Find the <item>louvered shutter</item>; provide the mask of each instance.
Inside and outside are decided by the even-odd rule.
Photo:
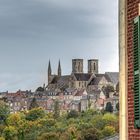
[[[139,16],[135,18],[134,21],[134,25],[133,38],[133,42],[134,50],[133,48],[134,54],[134,64],[133,62],[134,66],[134,120],[135,128],[140,128],[140,72],[139,74],[140,70],[140,18]]]

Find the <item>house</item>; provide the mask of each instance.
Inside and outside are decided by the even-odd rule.
[[[70,110],[75,110],[79,112],[81,111],[81,109],[80,100],[73,100],[70,104]]]
[[[9,104],[10,110],[11,113],[15,113],[19,111],[23,111],[28,109],[28,97],[27,99],[26,94],[22,94],[24,93],[17,91],[19,92],[13,93],[7,93],[5,97],[4,97],[7,104],[8,106]]]
[[[82,96],[82,99],[80,101],[80,111],[86,111],[89,107],[89,99],[87,95]]]

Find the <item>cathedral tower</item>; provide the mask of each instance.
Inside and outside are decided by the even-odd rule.
[[[98,59],[92,59],[88,60],[88,73],[91,73],[98,74]]]
[[[72,59],[72,72],[75,73],[83,73],[83,59]]]
[[[58,75],[60,78],[61,74],[61,66],[60,61],[59,59],[58,70]]]
[[[52,73],[50,60],[49,59],[48,71],[48,83],[50,83]]]

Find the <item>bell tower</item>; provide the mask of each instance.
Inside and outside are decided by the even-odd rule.
[[[88,61],[88,73],[90,73],[93,74],[91,73],[98,74],[98,59],[91,59],[89,60]]]
[[[83,59],[73,59],[72,62],[72,72],[75,73],[83,73]]]

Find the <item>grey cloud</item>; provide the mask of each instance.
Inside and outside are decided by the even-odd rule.
[[[90,0],[88,1],[82,0],[84,1],[77,0],[76,2],[68,0],[69,1],[59,0],[60,1],[53,0],[47,1],[49,0],[35,0],[37,1],[31,0],[18,1],[16,0],[7,0],[5,1],[1,1],[0,4],[1,13],[0,16],[1,21],[0,24],[0,31],[1,29],[0,36],[2,38],[8,38],[9,36],[9,39],[16,38],[20,38],[24,39],[25,38],[27,39],[32,38],[36,39],[37,38],[46,37],[48,40],[52,38],[56,39],[59,38],[73,38],[77,37],[78,38],[99,37],[103,37],[107,35],[112,35],[110,31],[110,27],[115,26],[111,24],[114,22],[110,20],[112,19],[103,13],[106,9],[104,5],[105,2],[102,2],[102,6],[98,7],[100,2],[95,1],[95,2]],[[111,0],[106,0],[109,1]]]

